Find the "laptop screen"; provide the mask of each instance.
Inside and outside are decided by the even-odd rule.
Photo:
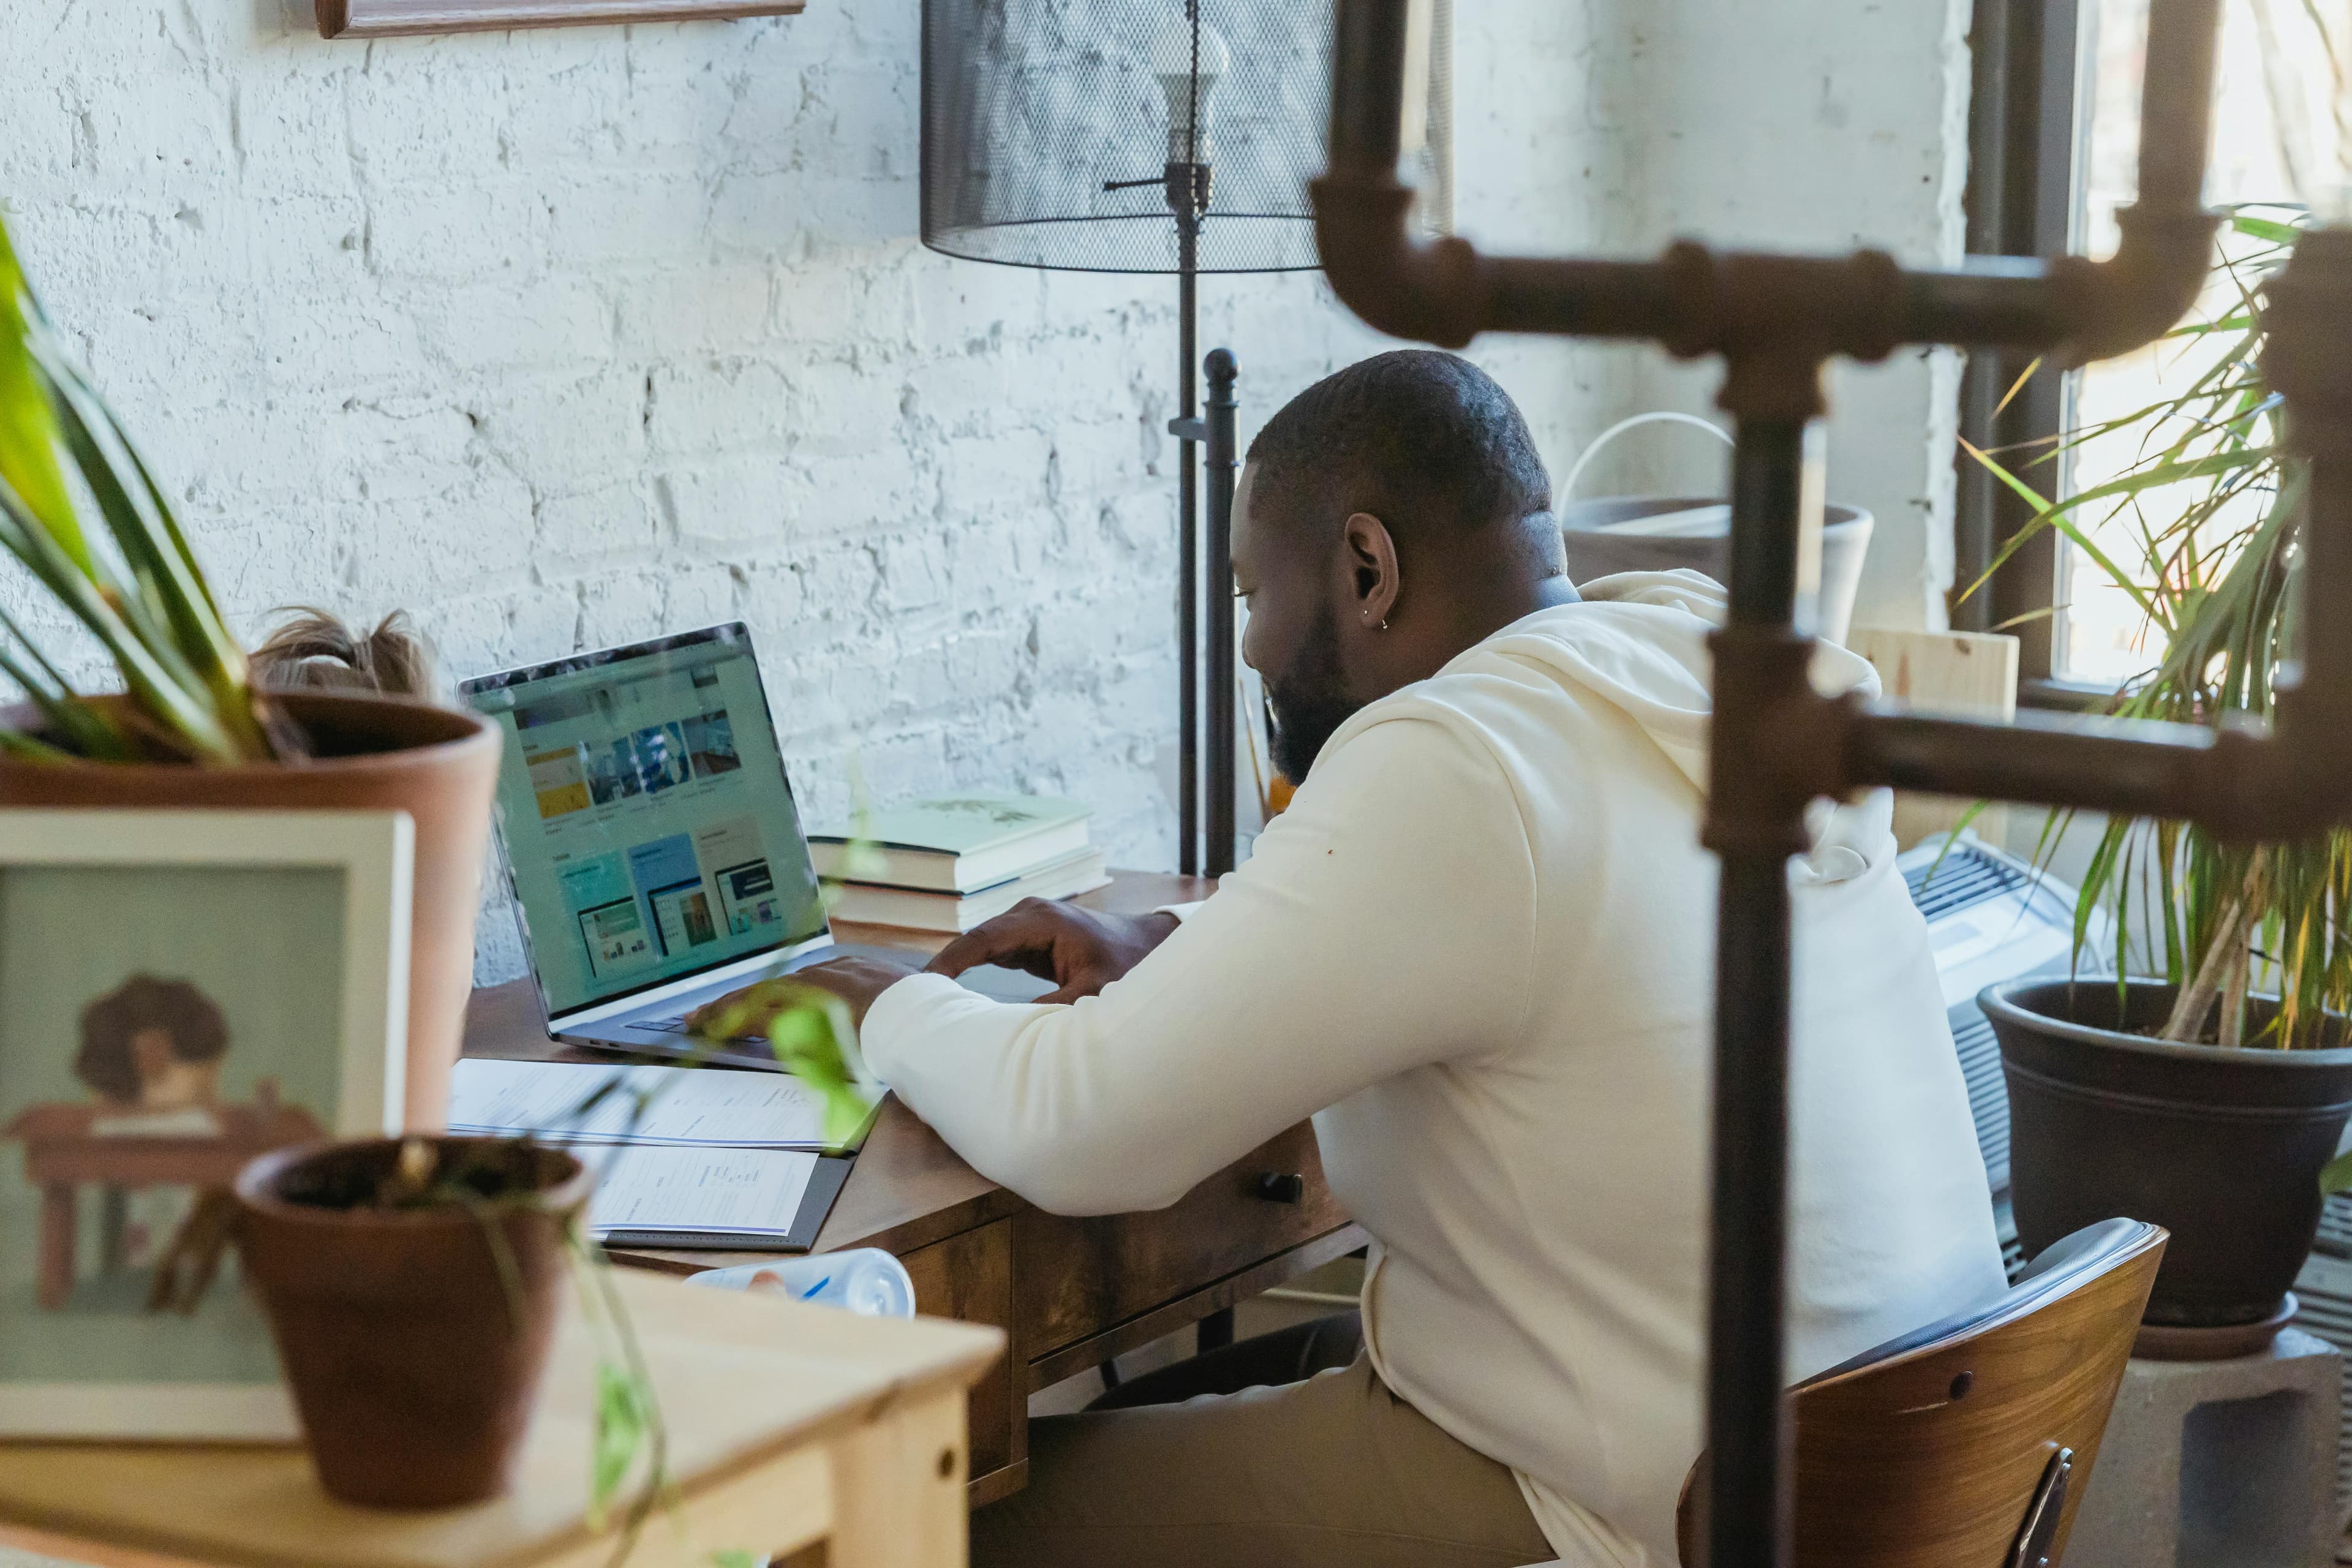
[[[826,920],[747,632],[739,623],[464,682],[465,698],[502,729],[505,744],[499,780],[501,835],[541,989],[551,1017],[824,934]]]

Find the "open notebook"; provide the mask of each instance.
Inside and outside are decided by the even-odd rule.
[[[610,1245],[808,1249],[845,1180],[852,1162],[831,1155],[861,1142],[874,1115],[839,1145],[825,1140],[821,1100],[799,1080],[784,1075],[658,1067],[468,1059],[456,1065],[448,1123],[453,1133],[532,1136],[570,1145],[601,1174],[588,1220],[592,1233]]]

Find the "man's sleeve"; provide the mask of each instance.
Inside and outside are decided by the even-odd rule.
[[[1124,979],[1072,1005],[1003,1005],[938,976],[911,976],[877,1000],[862,1032],[871,1067],[977,1169],[1050,1211],[1090,1215],[1162,1206],[1282,1129],[1391,1074],[1508,1044],[1525,1025],[1535,925],[1535,879],[1517,796],[1486,746],[1439,720],[1406,717],[1376,723],[1327,752],[1290,807],[1259,837],[1253,857]]]

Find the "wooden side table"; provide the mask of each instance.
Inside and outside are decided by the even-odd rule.
[[[940,1321],[881,1321],[625,1271],[620,1277],[669,1428],[678,1506],[650,1520],[629,1561],[633,1568],[709,1568],[718,1552],[739,1551],[782,1564],[824,1563],[829,1568],[959,1568],[966,1562],[967,1392],[1001,1357],[1005,1337],[994,1329]],[[299,1448],[21,1443],[0,1446],[0,1545],[112,1568],[601,1568],[614,1542],[586,1524],[593,1352],[575,1318],[562,1335],[512,1492],[499,1500],[456,1510],[407,1512],[354,1509],[326,1498]]]

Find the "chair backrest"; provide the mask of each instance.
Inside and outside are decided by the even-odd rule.
[[[1805,1568],[2056,1568],[2075,1507],[2088,1480],[2168,1236],[2159,1226],[2117,1218],[2082,1229],[2043,1250],[2006,1293],[1984,1305],[1898,1337],[1802,1383],[1791,1394],[1795,1444],[1794,1564]],[[1705,1563],[1705,1455],[1686,1478],[1677,1518],[1678,1546],[1685,1568]]]

